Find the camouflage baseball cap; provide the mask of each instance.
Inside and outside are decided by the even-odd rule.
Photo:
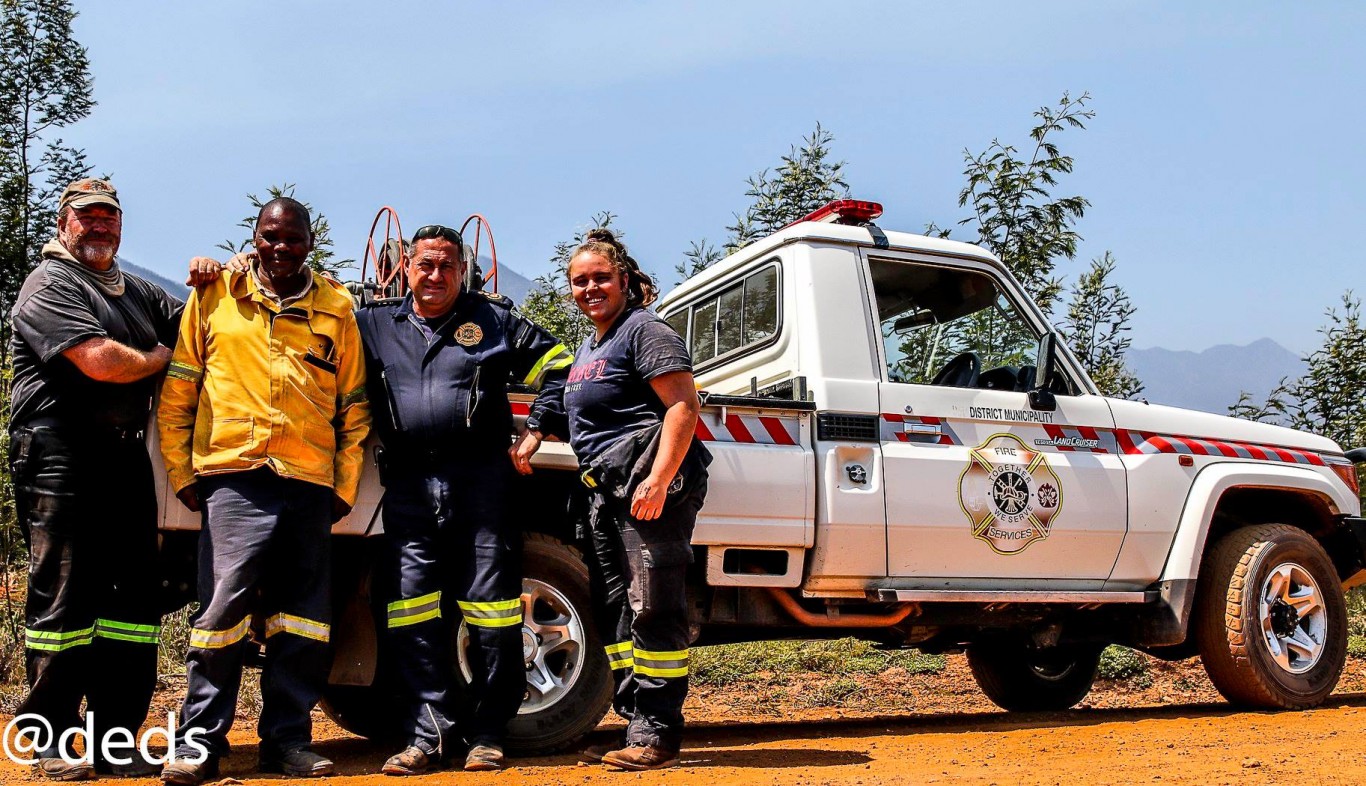
[[[60,199],[59,208],[71,207],[75,209],[85,208],[98,204],[106,205],[121,210],[121,206],[118,200],[117,191],[109,181],[95,178],[85,178],[71,183],[65,190]]]

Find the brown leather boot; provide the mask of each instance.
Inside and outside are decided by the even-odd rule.
[[[588,763],[600,763],[607,754],[624,747],[624,742],[616,742],[614,743],[604,743],[587,747],[582,750],[579,755],[579,760]]]
[[[634,771],[660,769],[676,766],[679,762],[678,753],[661,747],[631,745],[626,747],[606,753],[602,758],[602,763],[615,768]]]
[[[405,776],[418,775],[427,771],[434,763],[434,759],[420,748],[410,745],[402,751],[390,757],[384,764],[381,771],[384,775]]]

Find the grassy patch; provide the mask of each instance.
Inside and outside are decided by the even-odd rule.
[[[1366,586],[1361,586],[1349,591],[1346,595],[1346,600],[1348,616],[1348,632],[1351,636],[1360,637],[1366,637]]]
[[[1098,678],[1119,681],[1126,681],[1140,688],[1150,687],[1153,683],[1147,659],[1139,652],[1121,646],[1113,645],[1106,648],[1101,655],[1098,671]]]
[[[1348,638],[1347,652],[1350,657],[1359,658],[1366,658],[1366,636],[1352,634]]]
[[[765,682],[782,685],[799,676],[811,674],[833,677],[878,674],[892,668],[900,668],[909,673],[937,673],[945,667],[942,656],[927,655],[911,650],[886,651],[875,649],[868,642],[847,638],[830,641],[769,641],[695,648],[691,652],[691,681],[698,686],[719,687],[744,682]]]

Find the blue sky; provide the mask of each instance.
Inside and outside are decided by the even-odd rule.
[[[285,181],[329,217],[341,254],[359,257],[376,208],[393,204],[409,232],[427,222],[453,223],[478,210],[493,223],[501,262],[531,277],[546,271],[552,247],[600,210],[615,211],[636,257],[671,284],[673,265],[696,237],[721,241],[734,212],[744,209],[744,178],[776,161],[819,121],[833,132],[855,196],[885,203],[884,228],[913,230],[957,220],[963,149],[982,150],[994,137],[1024,145],[1034,108],[1089,90],[1097,116],[1087,130],[1059,138],[1078,165],[1059,190],[1088,197],[1080,259],[1059,268],[1070,274],[1107,249],[1118,258],[1120,280],[1137,306],[1134,345],[1192,349],[1269,337],[1298,352],[1315,347],[1323,311],[1363,280],[1355,235],[1364,222],[1366,163],[1359,146],[1366,117],[1365,5],[1230,3],[1057,2],[948,4],[762,2],[682,3],[190,2],[78,0],[77,36],[90,50],[98,107],[63,136],[86,149],[98,172],[112,172],[126,208],[123,256],[163,273],[178,273],[191,255],[212,252],[248,211],[245,195]]]

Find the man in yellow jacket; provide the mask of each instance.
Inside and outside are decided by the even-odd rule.
[[[320,697],[327,676],[330,629],[329,527],[354,505],[370,421],[361,342],[350,296],[341,286],[311,272],[305,264],[313,245],[309,212],[300,202],[282,197],[262,206],[253,238],[258,262],[247,272],[233,272],[190,295],[157,413],[161,446],[173,490],[186,507],[204,514],[199,553],[199,611],[193,620],[187,660],[188,689],[179,728],[203,728],[197,739],[210,750],[209,758],[196,762],[196,749],[182,742],[161,776],[169,784],[197,784],[216,774],[219,759],[226,754],[257,593],[264,614],[265,662],[261,680],[263,706],[259,725],[261,770],[303,776],[330,775],[333,762],[311,751],[310,711]]]

